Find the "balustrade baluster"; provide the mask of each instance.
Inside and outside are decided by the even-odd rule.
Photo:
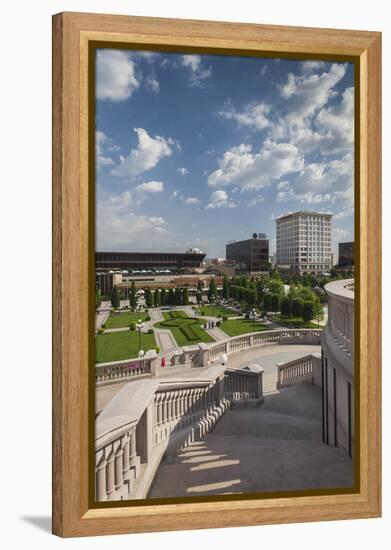
[[[113,445],[110,445],[110,451],[106,463],[106,492],[108,500],[112,500],[115,496],[115,484],[114,461],[114,450]]]
[[[102,501],[106,500],[106,461],[105,450],[103,449],[96,453],[97,462],[96,463],[96,497],[97,501]]]
[[[116,443],[116,448],[114,460],[115,483],[115,488],[117,491],[122,488],[123,482],[123,451],[122,442],[121,440]]]

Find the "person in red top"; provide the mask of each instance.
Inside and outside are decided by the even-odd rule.
[[[164,356],[161,361],[161,366],[163,369],[166,365],[166,362]]]

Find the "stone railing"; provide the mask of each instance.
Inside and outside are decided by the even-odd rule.
[[[354,335],[355,331],[354,310],[354,279],[349,280],[339,280],[326,284],[325,289],[328,295],[328,321],[326,326],[334,339],[338,340],[335,345],[344,350],[348,356],[352,356],[354,352]]]
[[[297,344],[320,345],[320,341],[321,329],[278,329],[246,334],[230,338],[226,340],[207,345],[203,343],[199,344],[197,348],[183,348],[183,352],[179,350],[173,357],[172,364],[191,364],[194,366],[206,366],[220,359],[223,354],[227,355],[244,350],[251,347],[260,346],[270,344]]]
[[[264,369],[258,365],[254,364],[244,368],[238,369],[226,369],[224,381],[224,393],[226,398],[233,404],[237,406],[243,405],[246,406],[251,406],[251,404],[258,406],[263,402],[263,375]]]
[[[182,348],[178,348],[173,354],[170,362],[172,366],[176,366],[180,365],[185,366],[194,366],[194,367],[198,366],[199,354],[199,346],[194,347],[186,346]]]
[[[97,386],[101,386],[135,379],[155,376],[156,372],[157,361],[156,350],[149,350],[143,359],[132,359],[107,363],[99,363],[95,365],[95,383]]]
[[[304,383],[313,383],[320,386],[320,381],[321,357],[319,353],[313,353],[285,363],[277,363],[278,376],[277,379],[277,389]]]
[[[122,500],[146,498],[150,487],[163,456],[177,453],[191,442],[199,439],[210,432],[232,403],[239,400],[248,401],[249,405],[261,403],[263,398],[262,382],[263,369],[254,365],[236,372],[221,365],[211,367],[202,373],[200,377],[189,380],[169,379],[160,380],[152,379],[136,380],[122,388],[97,417],[95,449],[96,465],[96,501]]]
[[[177,452],[191,442],[210,431],[230,404],[224,397],[224,366],[213,367],[202,373],[202,379],[182,380],[167,380],[145,379],[126,384],[114,397],[97,417],[95,454],[96,458],[96,497],[98,501],[145,498],[164,453]]]

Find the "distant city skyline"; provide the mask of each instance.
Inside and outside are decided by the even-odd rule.
[[[354,73],[352,64],[247,57],[195,55],[98,49],[96,64],[96,251],[183,251],[194,246],[201,249],[210,257],[225,257],[225,245],[231,241],[250,238],[253,233],[266,233],[270,240],[270,255],[275,252],[275,218],[285,213],[300,210],[313,210],[332,213],[333,252],[338,253],[338,242],[354,240]]]

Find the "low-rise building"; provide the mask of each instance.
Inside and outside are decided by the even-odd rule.
[[[339,250],[339,255],[338,266],[342,268],[350,268],[354,267],[355,262],[354,261],[354,253],[355,251],[354,242],[342,242],[338,244]]]
[[[240,241],[235,241],[226,245],[226,259],[229,261],[234,262],[237,270],[245,272],[252,272],[267,271],[269,264],[269,241],[266,235],[254,233],[253,238]]]

